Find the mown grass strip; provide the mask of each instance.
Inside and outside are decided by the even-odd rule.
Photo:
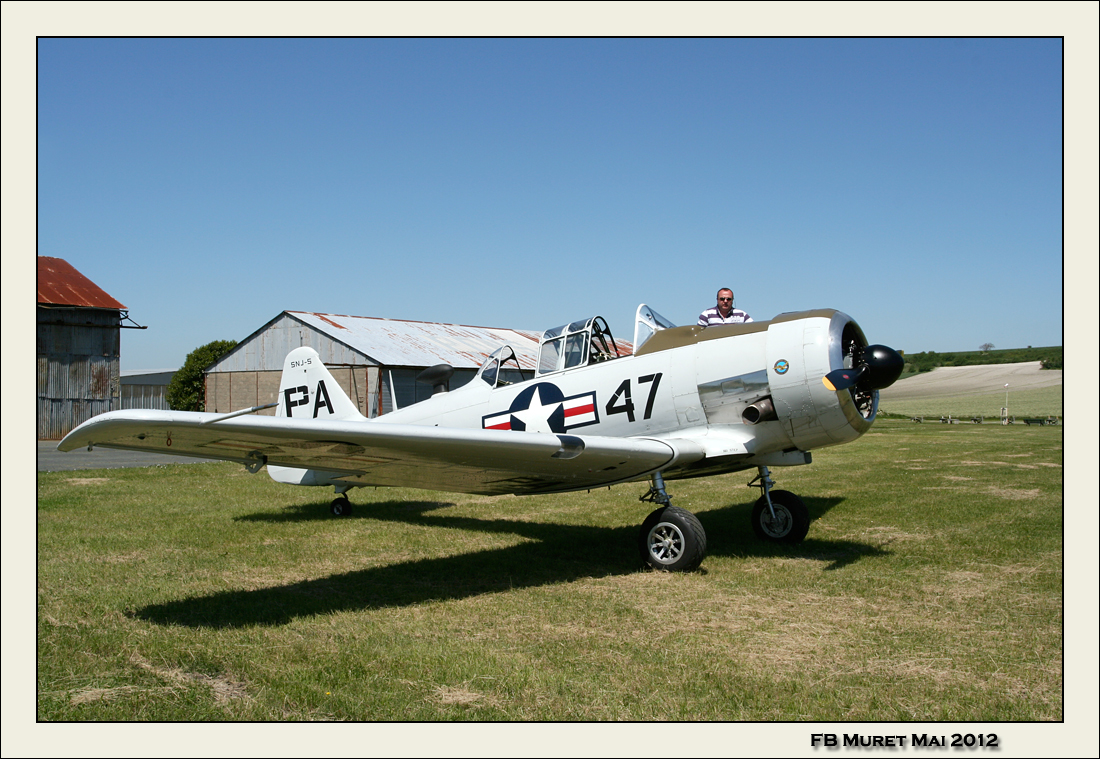
[[[883,421],[855,444],[815,451],[813,466],[772,470],[781,487],[803,496],[814,518],[806,542],[790,549],[759,543],[746,523],[757,490],[746,488],[750,473],[670,483],[675,503],[696,513],[707,531],[710,553],[697,574],[643,572],[634,546],[636,530],[649,508],[637,501],[642,484],[561,496],[489,498],[398,489],[354,491],[355,515],[337,520],[328,515],[329,491],[281,486],[228,463],[38,474],[38,718],[50,720],[1052,720],[1062,719],[1062,428],[1055,427],[946,426]]]

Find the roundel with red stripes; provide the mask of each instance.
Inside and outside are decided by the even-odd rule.
[[[576,428],[599,423],[594,391],[573,396],[567,398],[557,386],[552,383],[542,382],[526,388],[515,397],[507,411],[483,416],[483,428],[488,429],[556,433],[563,433]]]

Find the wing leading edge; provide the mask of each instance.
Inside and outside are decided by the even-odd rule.
[[[94,446],[226,460],[258,467],[262,464],[327,472],[326,484],[400,486],[491,495],[560,492],[603,486],[635,479],[671,465],[702,458],[702,450],[688,441],[682,441],[448,428],[431,426],[253,416],[228,417],[214,413],[129,410],[105,413],[84,423],[59,442],[59,451]]]

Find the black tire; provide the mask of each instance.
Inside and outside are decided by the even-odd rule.
[[[352,506],[349,500],[345,497],[338,497],[331,502],[330,507],[330,511],[333,516],[340,517],[344,517],[349,516],[352,512]]]
[[[765,496],[758,499],[753,507],[751,519],[752,527],[758,538],[766,541],[794,544],[802,542],[808,531],[810,520],[808,509],[800,498],[789,491],[777,490],[769,492],[776,517],[773,521]]]
[[[653,511],[643,523],[639,535],[639,548],[644,563],[650,567],[661,570],[687,572],[696,570],[706,554],[706,538],[704,529],[694,514],[678,507],[666,506]]]

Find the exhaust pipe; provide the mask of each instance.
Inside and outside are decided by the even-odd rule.
[[[771,396],[768,396],[745,408],[742,414],[742,419],[745,424],[754,425],[763,421],[771,421],[778,420],[778,416],[775,410]]]

